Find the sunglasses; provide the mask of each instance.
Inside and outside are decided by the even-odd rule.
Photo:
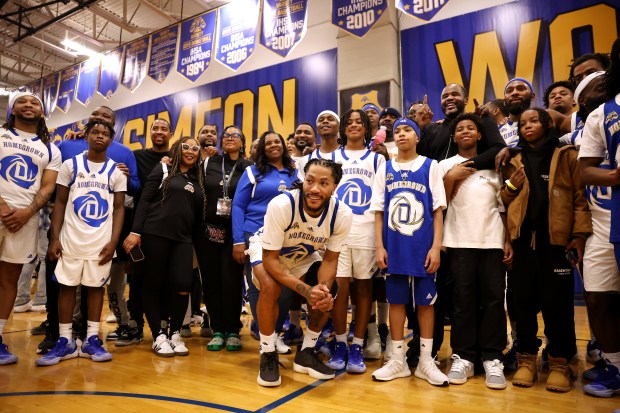
[[[241,139],[241,135],[238,133],[231,133],[233,134],[228,133],[224,133],[223,136],[225,138],[230,138]]]
[[[191,150],[191,151],[196,153],[200,151],[200,146],[196,145],[190,145],[186,143],[182,143],[181,145],[181,149],[184,151],[186,151]]]

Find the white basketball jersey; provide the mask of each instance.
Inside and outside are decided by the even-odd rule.
[[[366,149],[352,151],[341,148],[335,152],[337,162],[342,164],[343,175],[336,192],[337,198],[347,204],[353,213],[353,222],[347,243],[348,247],[374,249],[374,231],[375,213],[370,210],[373,183],[375,178],[375,174],[379,167],[385,163],[384,156]]]
[[[590,210],[592,215],[593,235],[598,242],[608,244],[609,242],[611,223],[611,203],[612,191],[611,187],[586,185],[586,194]],[[607,170],[611,170],[607,152],[606,158],[599,167]]]
[[[44,144],[36,135],[14,129],[6,129],[0,128],[0,193],[3,199],[13,208],[24,208],[30,205],[41,186],[42,172],[46,169],[58,171],[61,164],[61,153],[53,143]],[[37,226],[39,217],[36,213],[32,219]]]
[[[504,140],[506,145],[511,148],[517,146],[519,140],[518,131],[518,122],[512,122],[508,121],[499,128],[499,130],[501,135]]]
[[[85,153],[63,162],[58,178],[57,183],[70,188],[65,213],[64,223],[60,235],[60,241],[63,248],[63,256],[88,260],[98,260],[102,247],[111,241],[114,193],[126,191],[126,178],[116,167],[116,163],[109,158],[103,163],[95,163],[87,161]]]

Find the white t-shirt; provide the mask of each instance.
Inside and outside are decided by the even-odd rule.
[[[299,190],[293,190],[275,197],[268,205],[263,226],[250,240],[250,250],[256,250],[257,244],[265,250],[280,250],[280,263],[290,270],[292,275],[298,277],[305,275],[310,266],[315,262],[322,260],[319,251],[324,248],[339,253],[344,247],[351,227],[352,217],[352,212],[348,206],[332,197],[320,217],[312,218],[304,212]],[[253,263],[258,262],[251,257]]]
[[[11,208],[24,208],[30,205],[41,186],[42,175],[45,170],[59,171],[61,164],[61,155],[59,149],[51,142],[46,145],[34,134],[15,129],[11,130],[0,128],[0,194]],[[28,224],[38,226],[39,214],[34,214]]]
[[[343,175],[336,191],[336,196],[350,207],[353,213],[353,220],[347,243],[350,248],[374,249],[374,225],[375,219],[374,212],[370,210],[373,183],[375,178],[375,171],[385,164],[384,156],[366,149],[360,150],[346,150],[342,148],[335,152],[337,162],[342,164]]]
[[[505,142],[508,147],[516,147],[519,140],[518,131],[518,122],[512,122],[508,120],[507,122],[502,125],[499,129],[501,135]]]
[[[109,157],[105,163],[96,163],[88,161],[84,153],[63,163],[57,178],[57,184],[70,188],[66,207],[64,221],[60,235],[60,241],[63,248],[63,255],[68,257],[89,260],[97,260],[102,248],[111,240],[113,221],[113,214],[114,192],[125,192],[127,188],[127,178]]]
[[[433,200],[433,212],[439,208],[446,209],[446,195],[440,170],[437,162],[434,159],[431,163],[429,175],[429,182]],[[384,205],[385,197],[386,173],[386,163],[383,163],[377,171],[373,185],[373,193],[370,210],[374,212],[377,211],[385,211]],[[418,155],[412,162],[400,163],[393,159],[392,160],[395,170],[400,171],[400,167],[410,171],[414,172],[421,168],[426,160],[426,156]]]
[[[305,178],[305,173],[304,169],[308,161],[315,158],[324,158],[336,161],[335,154],[338,149],[332,152],[321,152],[319,147],[313,151],[309,154],[302,157],[297,163],[298,174],[299,180],[303,182]]]
[[[456,195],[448,204],[447,213],[444,223],[443,241],[441,246],[453,248],[504,249],[504,228],[500,213],[505,211],[500,195],[501,179],[495,171],[489,170],[480,170],[462,181]],[[459,155],[457,155],[439,162],[442,178],[455,165],[469,160]]]
[[[385,147],[386,146],[390,159],[395,158],[398,153],[398,149],[395,142],[393,141],[389,141],[391,142],[384,142]]]

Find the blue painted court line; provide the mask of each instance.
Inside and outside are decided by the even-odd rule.
[[[252,411],[218,404],[195,400],[164,396],[143,394],[116,392],[104,392],[74,391],[34,391],[30,392],[0,393],[0,397],[26,396],[57,395],[76,395],[97,396],[120,397],[125,397],[143,399],[147,399],[159,401],[164,401],[205,407],[236,413],[253,413]]]

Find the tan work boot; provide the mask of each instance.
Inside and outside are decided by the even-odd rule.
[[[517,353],[517,370],[514,375],[512,380],[512,384],[517,386],[528,387],[533,386],[537,376],[536,355],[527,354],[523,353]]]
[[[547,379],[546,388],[551,391],[562,392],[566,392],[570,391],[572,384],[572,371],[565,358],[557,358],[549,356],[549,363],[550,373]]]

